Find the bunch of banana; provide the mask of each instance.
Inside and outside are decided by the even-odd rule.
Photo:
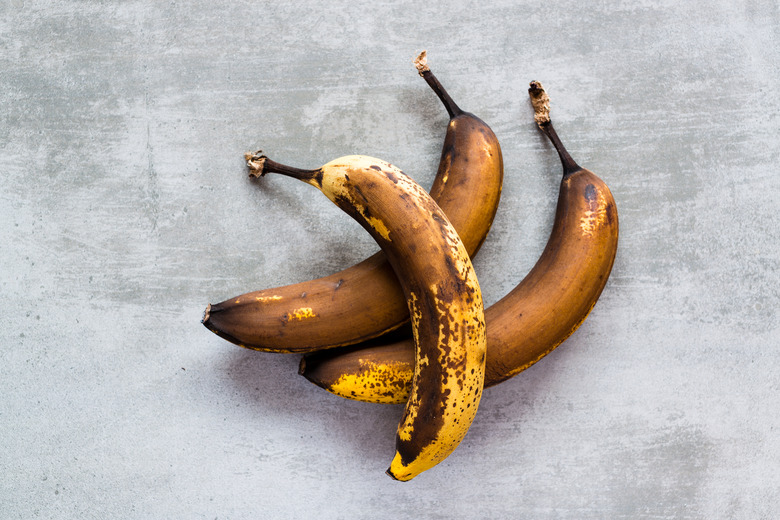
[[[343,156],[311,171],[281,164],[258,152],[245,155],[252,176],[276,173],[299,179],[317,188],[368,231],[382,251],[345,271],[317,280],[247,293],[207,307],[202,323],[218,335],[241,346],[262,351],[304,353],[299,373],[328,391],[347,398],[380,403],[406,403],[396,436],[396,451],[387,473],[397,480],[408,480],[444,460],[460,444],[475,416],[484,387],[502,382],[532,365],[563,342],[584,321],[603,290],[615,259],[618,235],[617,209],[609,188],[595,174],[576,165],[557,136],[549,116],[549,98],[540,84],[533,81],[529,90],[537,124],[556,148],[564,168],[553,230],[540,259],[518,286],[486,311],[471,259],[481,246],[495,216],[503,179],[501,148],[492,130],[477,117],[460,109],[429,69],[424,52],[415,61],[419,73],[442,101],[450,117],[439,166],[430,194],[395,166],[380,159],[358,155]],[[386,333],[410,323],[410,336],[392,342]]]

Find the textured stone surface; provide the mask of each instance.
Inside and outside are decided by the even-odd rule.
[[[776,1],[544,3],[521,1],[426,3],[398,2],[130,2],[5,0],[0,3],[0,320],[0,506],[4,518],[318,518],[759,519],[780,517],[780,273],[779,159],[780,101],[780,15]],[[541,80],[550,92],[555,125],[576,160],[604,177],[617,197],[622,238],[613,276],[589,319],[563,346],[530,370],[486,392],[477,419],[462,445],[444,463],[407,484],[386,477],[400,407],[347,402],[326,394],[296,375],[298,357],[247,352],[214,336],[199,324],[205,304],[249,290],[309,279],[350,265],[376,249],[367,234],[311,187],[281,177],[248,181],[241,154],[259,147],[278,160],[312,168],[346,153],[364,153],[388,159],[428,186],[435,171],[447,116],[410,62],[425,47],[432,68],[460,105],[491,123],[502,144],[506,169],[504,194],[495,225],[475,263],[488,305],[507,293],[533,265],[550,230],[560,169],[554,152],[534,126],[526,89],[529,80]]]

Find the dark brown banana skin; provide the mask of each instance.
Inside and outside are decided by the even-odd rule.
[[[202,323],[218,336],[246,348],[263,351],[304,353],[321,349],[358,343],[393,330],[409,320],[409,312],[406,300],[393,271],[383,253],[378,253],[343,271],[315,280],[248,293],[208,306]],[[430,194],[446,214],[472,257],[480,248],[491,226],[497,209],[503,183],[503,162],[499,142],[490,127],[479,118],[458,108],[429,71],[422,75],[439,95],[451,116],[444,141],[439,167]]]
[[[566,174],[561,183],[554,225],[548,242],[538,262],[517,287],[496,303],[485,310],[487,337],[487,352],[485,386],[492,386],[510,378],[538,361],[568,338],[584,320],[600,296],[613,266],[618,244],[618,215],[614,199],[607,185],[588,169],[578,169]],[[400,340],[392,343],[361,348],[357,346],[314,353],[302,358],[300,373],[314,383],[342,397],[374,402],[405,403],[410,380],[402,375],[411,372],[414,362],[412,341]],[[366,389],[344,384],[344,375],[366,379]],[[385,367],[380,372],[375,367]]]

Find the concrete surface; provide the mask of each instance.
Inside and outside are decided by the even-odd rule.
[[[767,519],[780,517],[780,288],[780,153],[780,13],[774,0],[697,2],[661,1],[543,3],[524,1],[421,3],[408,2],[48,1],[0,1],[0,331],[0,509],[2,518],[302,518]],[[385,477],[401,407],[348,402],[325,393],[296,375],[298,357],[247,352],[218,338],[199,325],[204,306],[246,291],[309,279],[350,265],[376,249],[368,236],[311,187],[280,177],[249,182],[241,154],[259,147],[278,160],[312,168],[347,152],[385,157],[428,186],[437,162],[447,116],[410,63],[419,50],[428,49],[431,66],[459,103],[491,124],[502,143],[506,168],[505,191],[493,231],[475,262],[488,305],[507,293],[533,265],[549,232],[560,170],[555,153],[534,126],[525,88],[533,78],[543,82],[552,96],[554,122],[576,160],[600,174],[614,190],[621,218],[621,243],[612,277],[590,318],[559,350],[517,377],[486,392],[476,421],[462,445],[441,465],[405,485]]]

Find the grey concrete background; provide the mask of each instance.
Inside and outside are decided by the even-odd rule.
[[[780,14],[775,0],[697,2],[661,1],[602,2],[456,1],[447,4],[403,2],[54,1],[0,1],[0,335],[0,509],[2,518],[510,518],[567,519],[605,518],[768,519],[780,516],[780,324],[780,220],[778,215],[780,108]],[[516,285],[540,254],[550,228],[560,169],[557,157],[533,124],[525,87],[533,78],[543,82],[552,96],[554,122],[576,160],[601,175],[612,186],[621,216],[621,243],[612,277],[590,318],[564,345],[536,366],[485,393],[476,421],[462,445],[443,464],[406,484],[385,477],[401,407],[348,402],[325,393],[296,375],[298,357],[247,352],[218,338],[199,325],[204,306],[242,292],[309,279],[349,266],[376,249],[368,236],[311,187],[280,177],[249,182],[241,154],[258,147],[279,160],[310,168],[350,152],[388,158],[426,186],[431,184],[447,117],[410,62],[424,48],[433,69],[461,106],[489,122],[501,140],[506,168],[504,194],[494,228],[475,262],[488,305]]]

